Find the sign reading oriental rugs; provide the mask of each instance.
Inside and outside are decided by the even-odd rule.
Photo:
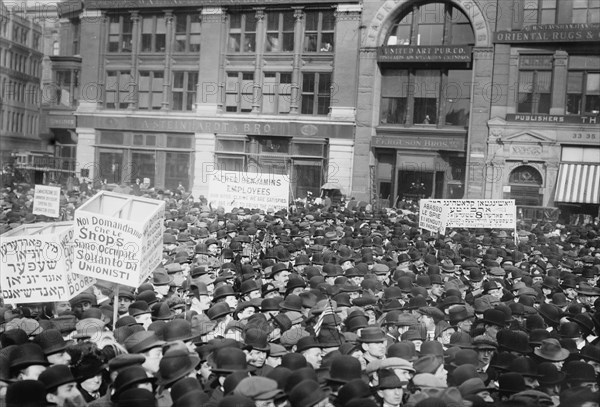
[[[383,46],[378,49],[378,61],[383,62],[409,61],[446,62],[469,62],[472,58],[472,47],[467,45],[447,46],[416,46],[395,45],[391,46]]]
[[[552,41],[553,42],[589,42],[600,41],[600,24],[550,24],[546,25],[536,25],[520,31],[499,31],[494,34],[494,43],[531,43]]]

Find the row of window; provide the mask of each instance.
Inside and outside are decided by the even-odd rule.
[[[0,66],[33,76],[38,77],[41,75],[41,61],[35,60],[25,55],[0,47]]]
[[[517,99],[517,113],[535,113],[546,114],[550,113],[553,88],[566,93],[566,114],[580,115],[587,114],[600,115],[600,56],[569,56],[567,84],[553,84],[553,55],[522,55],[519,61],[519,78]]]
[[[295,44],[296,19],[293,10],[288,11],[264,11],[264,17],[255,12],[229,13],[229,30],[227,48],[230,53],[252,53],[257,52],[258,37],[264,39],[264,52],[292,52],[301,44]],[[140,53],[164,53],[167,47],[167,24],[165,15],[140,15],[139,37],[133,31],[134,26],[130,15],[111,15],[109,18],[107,52],[132,52],[134,39],[140,38],[138,49]],[[302,26],[304,42],[301,49],[305,52],[333,52],[335,21],[333,11],[305,11]],[[199,52],[200,46],[201,16],[196,13],[188,14],[174,14],[172,51],[176,53]],[[258,18],[264,19],[265,23],[262,30],[257,22]]]
[[[13,133],[19,133],[31,135],[37,135],[38,127],[39,115],[21,112],[15,112],[8,108],[2,110],[5,111],[0,111],[0,130]]]
[[[261,113],[272,114],[285,114],[290,113],[292,105],[298,106],[301,114],[316,115],[328,115],[331,99],[331,73],[323,73],[303,72],[298,100],[294,104],[292,93],[292,76],[290,72],[264,72],[260,92],[255,92],[254,72],[228,72],[223,94],[220,101],[225,111],[242,113],[255,111],[256,107]],[[136,103],[139,110],[159,110],[167,103],[170,110],[191,111],[196,100],[196,91],[199,77],[197,71],[174,71],[170,96],[167,102],[163,99],[164,71],[139,71],[137,84],[133,81],[129,71],[107,71],[104,106],[109,109],[125,109]]]
[[[523,27],[540,24],[554,24],[558,23],[557,3],[562,0],[525,0],[523,11]],[[596,0],[571,0],[563,3],[572,5],[572,17],[571,22],[585,24],[600,23],[600,2]]]
[[[7,101],[12,101],[27,104],[32,104],[34,105],[39,104],[39,97],[40,89],[37,84],[29,83],[25,83],[7,78],[2,78],[0,91],[1,99]]]

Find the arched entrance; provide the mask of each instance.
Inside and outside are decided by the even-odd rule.
[[[538,170],[528,165],[523,165],[514,169],[509,175],[510,195],[510,199],[515,199],[516,205],[525,205],[538,206],[542,205],[543,194],[540,193],[543,182],[542,177]]]

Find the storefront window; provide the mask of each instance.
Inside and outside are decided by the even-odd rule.
[[[540,188],[542,185],[542,178],[539,172],[533,167],[525,165],[526,166],[520,166],[512,171],[509,177],[509,182],[511,190],[510,199],[515,199],[516,205],[532,205],[536,206],[542,204],[542,196],[540,193]]]
[[[101,150],[99,153],[99,164],[98,168],[99,172],[99,178],[102,182],[120,184],[122,180],[123,153],[118,151],[109,151]]]
[[[164,184],[166,188],[172,189],[176,189],[180,182],[188,191],[190,184],[190,163],[191,153],[185,153],[167,152],[166,155],[165,178]]]
[[[154,152],[150,152],[132,151],[131,156],[131,169],[130,180],[133,181],[138,178],[142,181],[145,178],[149,178],[152,185],[155,185],[156,168],[155,167],[156,159],[156,155]]]

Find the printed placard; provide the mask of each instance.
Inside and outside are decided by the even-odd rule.
[[[33,206],[32,213],[35,215],[43,215],[56,218],[60,216],[60,193],[61,189],[60,187],[40,185],[35,185]]]
[[[161,201],[102,191],[75,212],[74,269],[78,274],[132,287],[138,287],[159,264],[162,258],[162,242],[165,202]]]
[[[30,225],[24,225],[0,236],[0,279],[2,290],[2,296],[5,302],[11,304],[42,302],[67,301],[88,288],[96,282],[94,278],[77,275],[72,272],[73,249],[73,235],[74,231],[72,222],[60,222],[58,223],[41,223]]]
[[[276,211],[282,209],[288,209],[289,203],[289,180],[286,175],[266,174],[228,171],[215,173],[209,177],[209,185],[208,200],[213,207],[223,207],[227,212],[234,208],[267,209],[271,208]]]
[[[440,205],[447,208],[446,228],[481,228],[514,229],[516,226],[516,210],[515,201],[511,199],[435,199],[431,200],[423,200],[431,204]]]
[[[436,202],[431,202],[431,200],[422,199],[419,203],[420,207],[419,216],[419,228],[420,228],[445,235],[446,223],[448,208]]]

